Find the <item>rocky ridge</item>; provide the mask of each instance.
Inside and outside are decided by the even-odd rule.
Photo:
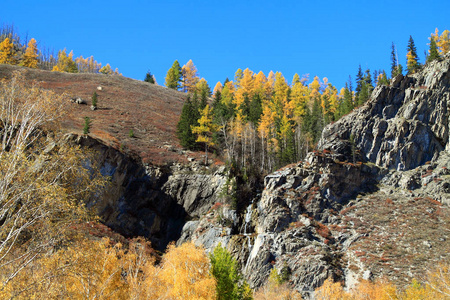
[[[389,86],[380,86],[375,89],[370,100],[363,106],[324,129],[317,151],[311,152],[303,162],[288,166],[265,177],[264,192],[256,199],[248,199],[249,206],[246,211],[236,212],[228,204],[216,203],[209,212],[198,220],[184,224],[180,241],[191,240],[211,251],[219,242],[226,246],[240,262],[244,273],[251,286],[255,288],[263,284],[273,267],[281,270],[291,284],[307,297],[329,277],[342,281],[350,288],[357,280],[386,276],[401,287],[415,278],[423,278],[428,270],[449,259],[450,219],[449,214],[450,192],[449,120],[448,109],[450,105],[450,54],[443,61],[428,63],[419,74],[395,77]]]

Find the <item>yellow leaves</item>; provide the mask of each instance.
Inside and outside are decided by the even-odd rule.
[[[432,37],[434,37],[436,44],[441,55],[443,55],[449,52],[450,50],[450,31],[445,29],[439,37],[439,33],[437,27],[434,34],[431,34]]]
[[[209,105],[206,105],[204,109],[201,112],[201,116],[198,121],[199,125],[191,127],[192,133],[197,134],[196,142],[202,142],[209,146],[213,146],[214,144],[212,137],[212,134],[218,130],[218,126],[212,122],[212,109],[210,109]]]
[[[221,93],[222,92],[223,86],[221,82],[219,81],[218,81],[215,86],[213,90],[213,95],[215,96],[218,91]]]
[[[192,243],[186,243],[178,247],[170,245],[166,254],[163,259],[160,276],[162,285],[166,288],[165,299],[215,299],[215,281],[209,273],[209,260],[202,248],[198,248]]]
[[[288,287],[286,283],[283,284],[279,274],[275,267],[271,272],[268,279],[267,283],[256,292],[254,296],[254,300],[275,300],[273,299],[282,300],[298,300],[302,299],[301,295],[297,291],[293,289]]]
[[[183,87],[185,91],[190,92],[194,92],[196,87],[196,85],[199,80],[198,72],[196,67],[193,63],[192,59],[191,59],[182,67],[183,81]]]
[[[75,73],[78,72],[77,66],[76,65],[73,59],[73,51],[71,51],[67,56],[66,49],[63,50],[58,52],[58,57],[57,64],[53,67],[52,71],[63,72]]]
[[[0,44],[0,64],[15,64],[14,56],[15,52],[14,50],[14,46],[12,42],[9,38],[5,38]]]
[[[0,164],[0,183],[2,190],[0,197],[0,214],[6,216],[0,229],[0,264],[9,266],[1,269],[1,288],[8,288],[9,283],[14,282],[15,278],[28,270],[27,265],[44,252],[49,251],[53,245],[62,242],[71,222],[88,218],[88,214],[82,202],[90,197],[91,193],[101,191],[104,180],[99,173],[93,157],[78,147],[72,147],[57,130],[57,122],[62,113],[63,96],[57,96],[53,93],[33,87],[24,86],[22,76],[15,74],[10,82],[0,82],[0,120],[4,129],[1,135]],[[90,169],[85,168],[87,162],[91,162]]]
[[[37,68],[38,61],[37,56],[38,58],[38,52],[36,40],[33,37],[29,42],[26,50],[23,56],[23,58],[22,65],[26,67],[33,68]]]

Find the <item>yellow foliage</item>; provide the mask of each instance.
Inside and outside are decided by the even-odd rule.
[[[209,259],[202,248],[198,248],[192,243],[186,243],[178,247],[174,245],[170,245],[167,252],[164,256],[160,273],[160,278],[161,282],[164,287],[163,294],[163,299],[184,299],[188,300],[201,299],[215,299],[215,281],[209,272]]]
[[[286,283],[281,283],[280,277],[275,267],[271,272],[267,282],[265,286],[261,287],[254,295],[254,300],[298,300],[302,299],[301,295],[296,290],[289,288]]]
[[[49,252],[54,245],[59,245],[64,242],[72,224],[90,218],[83,201],[90,198],[94,192],[99,193],[105,182],[98,170],[93,154],[76,146],[70,145],[58,131],[58,123],[63,113],[64,95],[58,96],[51,92],[34,87],[26,87],[20,74],[16,73],[11,81],[2,81],[0,85],[0,121],[2,125],[0,157],[0,214],[4,216],[0,232],[0,292],[8,294],[19,292],[32,282],[28,280],[20,281],[21,276],[34,272],[32,262]],[[91,162],[90,169],[85,168],[87,162]]]
[[[26,67],[33,68],[37,68],[38,61],[37,56],[38,58],[38,52],[36,40],[33,37],[29,42],[26,50],[23,56],[23,58],[22,65]]]
[[[199,80],[198,72],[196,67],[193,63],[192,59],[191,59],[182,67],[183,81],[183,85],[184,91],[190,92],[194,92],[196,87],[196,85]]]
[[[436,27],[435,34],[431,34],[434,38],[439,51],[442,56],[450,51],[450,31],[448,30],[444,30],[440,36],[439,35],[438,29]]]
[[[221,82],[219,81],[218,81],[215,86],[213,90],[213,95],[215,96],[217,92],[217,91],[222,92],[223,86]]]
[[[77,66],[76,65],[73,59],[73,51],[71,51],[67,56],[66,49],[61,50],[63,51],[59,51],[58,56],[57,64],[53,67],[52,71],[61,72],[65,72],[74,73],[78,72]]]
[[[15,64],[14,56],[15,52],[14,50],[14,46],[12,42],[9,38],[5,38],[0,44],[0,64]]]
[[[320,288],[316,289],[315,294],[315,299],[320,300],[333,300],[335,299],[348,300],[352,299],[349,293],[345,292],[342,287],[342,285],[338,282],[334,283],[332,279],[328,278]]]

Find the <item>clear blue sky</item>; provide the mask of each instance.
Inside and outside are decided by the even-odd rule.
[[[159,84],[163,86],[166,73],[176,58],[182,66],[191,58],[200,73],[213,88],[217,81],[223,81],[226,77],[233,78],[236,70],[248,68],[256,72],[262,71],[267,75],[270,70],[282,72],[290,83],[294,74],[310,74],[310,81],[316,75],[328,78],[330,82],[338,88],[342,88],[350,74],[354,80],[359,64],[364,68],[390,70],[390,54],[392,41],[397,45],[400,62],[405,65],[407,44],[410,34],[414,38],[420,61],[424,62],[424,51],[428,49],[428,38],[437,26],[438,30],[450,29],[450,0],[408,1],[311,1],[202,1],[198,0],[184,1],[94,1],[54,1],[2,0],[0,14],[0,23],[14,25],[20,34],[36,38],[39,45],[55,49],[74,50],[74,55],[93,56],[98,62],[110,64],[125,76],[142,80],[148,69],[154,74]]]

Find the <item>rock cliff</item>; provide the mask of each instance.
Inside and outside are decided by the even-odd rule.
[[[216,205],[199,220],[186,223],[182,231],[182,241],[189,239],[211,250],[221,241],[240,262],[244,273],[251,286],[255,288],[264,283],[273,267],[289,275],[289,283],[308,297],[328,277],[344,281],[349,288],[358,280],[386,276],[402,287],[413,278],[421,278],[439,262],[450,261],[450,218],[449,214],[450,194],[449,116],[450,98],[450,54],[443,61],[428,63],[419,74],[395,77],[389,86],[379,86],[373,91],[371,99],[363,106],[324,129],[317,151],[309,153],[304,161],[286,167],[266,177],[263,191],[257,199],[248,199],[248,209],[238,212],[225,205]]]

